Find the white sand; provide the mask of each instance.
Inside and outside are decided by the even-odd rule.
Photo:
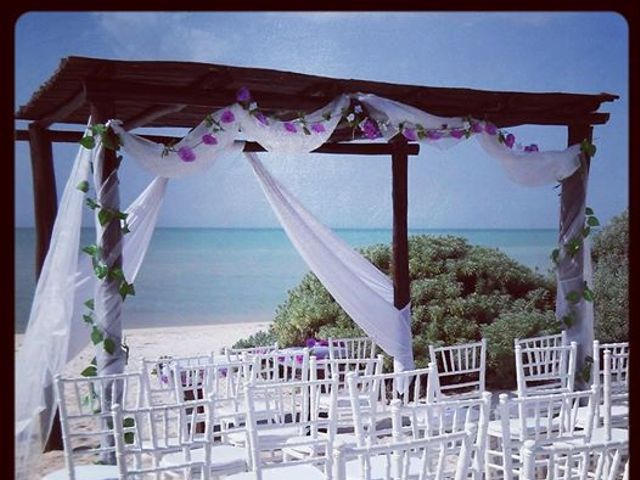
[[[231,323],[223,324],[152,328],[127,329],[123,332],[130,349],[130,358],[126,370],[138,370],[141,357],[152,359],[163,355],[184,356],[207,354],[218,351],[225,346],[231,346],[238,340],[260,331],[268,328],[270,322],[257,322],[253,323]],[[41,463],[38,469],[34,472],[33,479],[39,479],[45,474],[64,467],[64,461],[62,451],[53,451],[43,454]],[[94,354],[93,345],[88,346],[73,360],[65,367],[64,376],[77,376],[89,363]],[[19,348],[24,335],[15,334],[15,349]]]

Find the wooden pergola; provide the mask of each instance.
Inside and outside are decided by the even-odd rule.
[[[592,94],[503,92],[393,84],[351,79],[339,79],[272,70],[190,62],[150,61],[129,61],[76,57],[67,57],[62,60],[58,69],[16,114],[16,119],[30,121],[28,129],[16,131],[16,139],[30,142],[37,240],[36,249],[36,270],[38,275],[45,258],[56,213],[57,200],[52,149],[53,142],[78,142],[90,114],[95,123],[103,123],[112,117],[122,120],[127,131],[139,127],[195,127],[207,114],[235,102],[235,92],[242,87],[248,87],[264,112],[286,119],[317,110],[330,102],[339,94],[356,92],[371,93],[407,104],[435,115],[446,117],[471,117],[492,122],[499,128],[523,125],[558,125],[568,128],[568,146],[592,139],[592,126],[606,124],[610,114],[598,111],[602,103],[616,100],[618,96],[606,93]],[[371,155],[390,155],[392,159],[393,227],[393,260],[394,304],[400,310],[410,301],[407,225],[407,168],[409,155],[418,155],[419,147],[398,136],[388,143],[353,143],[352,129],[340,124],[329,141],[315,151],[321,153]],[[562,182],[560,225],[561,237],[572,220],[585,212],[575,211],[587,194],[577,172]],[[582,261],[578,266],[560,261],[559,275],[582,275]],[[115,153],[107,150],[103,179],[117,168]],[[53,130],[49,128],[53,123],[77,125],[78,131]],[[116,244],[121,234],[118,224],[113,227],[107,243]],[[166,142],[173,138],[164,136],[148,136],[151,140]],[[260,144],[247,144],[244,150],[261,151]],[[586,159],[581,168],[588,174],[589,163]]]

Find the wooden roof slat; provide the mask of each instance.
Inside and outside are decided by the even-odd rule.
[[[597,111],[601,104],[619,98],[610,94],[578,94],[558,92],[507,92],[395,84],[354,79],[340,79],[266,69],[191,62],[163,61],[137,61],[69,57],[62,59],[58,69],[33,95],[27,104],[18,109],[16,119],[84,125],[89,113],[89,98],[79,105],[67,105],[85,83],[89,87],[86,93],[90,97],[111,98],[118,118],[133,125],[143,123],[147,126],[191,127],[213,110],[234,103],[237,88],[247,85],[262,108],[268,113],[277,112],[290,119],[298,111],[309,112],[325,105],[341,93],[371,93],[401,102],[439,116],[471,116],[488,119],[502,127],[523,124],[567,125],[574,123],[606,123],[608,115]],[[170,106],[185,104],[181,110]],[[208,81],[198,83],[204,77]]]

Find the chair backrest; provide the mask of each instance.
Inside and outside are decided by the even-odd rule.
[[[551,393],[572,392],[574,388],[577,351],[577,342],[572,342],[567,346],[533,347],[523,347],[518,344],[515,348],[515,355],[518,396],[524,397],[534,395],[542,395]]]
[[[185,479],[198,478],[209,479],[211,466],[211,437],[213,430],[213,398],[198,400],[172,405],[160,405],[130,409],[125,409],[115,404],[112,411],[117,462],[120,478],[125,479],[161,478],[161,474],[171,473]],[[165,453],[175,453],[182,452],[180,460],[167,467],[151,459],[158,459]],[[202,430],[193,427],[203,424]],[[194,455],[196,449],[199,455]]]
[[[541,442],[549,442],[564,439],[580,439],[585,442],[590,441],[593,428],[593,422],[595,411],[595,405],[598,400],[596,387],[592,386],[590,390],[565,393],[560,393],[527,397],[521,397],[509,399],[506,394],[500,394],[499,399],[498,410],[504,435],[521,443],[527,440],[535,440]],[[579,409],[583,404],[587,404],[587,421],[582,424]],[[510,423],[511,418],[516,418],[515,422]],[[516,431],[510,431],[514,426]]]
[[[465,431],[425,438],[420,438],[367,446],[350,447],[344,444],[337,446],[334,450],[335,480],[345,480],[353,477],[346,474],[347,470],[346,465],[348,461],[356,458],[359,463],[361,480],[383,479],[388,480],[407,480],[411,479],[428,480],[442,480],[447,479],[462,480],[467,478],[469,465],[470,451],[470,434]]]
[[[485,390],[486,356],[486,339],[477,342],[437,347],[429,344],[430,362],[434,364],[437,370],[438,384],[439,388],[435,389],[436,401],[450,397],[462,397],[479,398]]]
[[[367,444],[375,444],[380,436],[391,435],[391,426],[383,421],[392,417],[391,406],[392,400],[398,400],[404,405],[421,404],[426,403],[428,398],[434,397],[430,392],[432,370],[428,368],[408,371],[384,373],[369,375],[359,375],[355,372],[347,373],[347,382],[349,391],[351,415],[348,417],[353,426],[358,446],[363,446]],[[339,402],[338,411],[340,415],[341,406]]]
[[[604,373],[603,368],[603,358],[605,350],[609,350],[611,354],[611,379],[613,391],[623,391],[628,390],[628,385],[629,379],[628,375],[629,365],[629,342],[609,343],[601,343],[597,340],[593,341],[593,383],[600,386],[602,385]]]
[[[137,408],[144,403],[144,385],[140,372],[122,374],[90,377],[65,378],[59,375],[55,377],[55,394],[59,410],[65,463],[70,479],[75,480],[75,463],[82,457],[91,461],[115,459],[115,447],[113,443],[113,436],[109,434],[113,427],[111,415],[111,405],[117,402],[131,408]]]
[[[471,466],[474,478],[479,479],[483,476],[488,427],[490,415],[492,394],[484,391],[481,398],[475,398],[459,400],[447,400],[433,403],[414,405],[402,405],[399,400],[393,400],[392,405],[392,410],[394,417],[393,437],[398,440],[408,435],[414,438],[428,438],[433,436],[465,431],[470,434]],[[410,422],[402,421],[408,417]]]
[[[228,361],[241,361],[244,354],[250,355],[271,353],[279,348],[277,341],[274,344],[256,347],[237,348],[229,347],[224,347],[223,352]]]
[[[305,348],[301,350],[288,350],[282,349],[264,353],[245,353],[241,356],[244,362],[255,361],[255,365],[253,374],[255,380],[259,382],[305,381],[309,379],[309,349]]]
[[[175,397],[178,402],[208,398],[209,394],[213,392],[218,400],[235,400],[242,401],[243,393],[242,383],[251,380],[256,359],[246,361],[233,361],[222,364],[209,364],[186,366],[178,364],[173,364],[171,369],[172,381],[175,391]]]
[[[602,396],[603,422],[605,430],[606,440],[611,440],[611,430],[613,426],[612,417],[612,408],[615,403],[626,402],[628,405],[629,399],[628,389],[621,389],[621,384],[613,381],[619,377],[613,375],[614,368],[624,362],[628,363],[628,355],[621,354],[615,355],[608,349],[604,351],[603,360],[603,381]],[[623,388],[626,382],[626,377],[622,385]]]
[[[330,338],[327,339],[330,359],[357,359],[376,358],[376,343],[372,338],[368,337],[340,338]]]
[[[591,443],[583,445],[539,445],[532,441],[526,441],[522,449],[523,465],[520,478],[524,480],[543,480],[547,479],[570,480],[615,480],[628,475],[628,460],[623,463],[623,458],[629,450],[629,441],[619,442]]]
[[[262,452],[275,450],[285,446],[294,449],[302,446],[309,447],[313,454],[301,458],[289,459],[285,465],[290,465],[295,463],[310,464],[324,463],[325,472],[331,472],[331,452],[336,431],[334,415],[337,396],[337,382],[333,379],[326,380],[271,382],[252,382],[245,384],[245,394],[247,417],[246,424],[251,467],[258,480],[262,477],[261,470],[284,465],[270,462]],[[329,394],[329,410],[327,416],[321,416],[319,406],[322,397]],[[279,440],[277,433],[283,427],[291,427],[291,432]],[[262,406],[257,407],[258,401]]]
[[[175,387],[171,373],[172,365],[177,364],[183,366],[200,365],[213,363],[213,355],[199,355],[197,356],[181,357],[165,356],[154,359],[141,358],[141,367],[143,379],[145,383],[146,401],[148,405],[158,405],[175,403]]]
[[[518,338],[514,339],[514,347],[519,346],[523,348],[545,348],[561,346],[565,346],[569,344],[566,331],[564,330],[557,334],[525,338]]]
[[[335,378],[338,382],[339,391],[344,395],[348,395],[347,374],[354,373],[360,376],[368,376],[382,373],[384,361],[383,355],[379,355],[374,358],[361,358],[325,359],[317,359],[312,355],[310,362],[310,376],[311,380],[327,378]]]

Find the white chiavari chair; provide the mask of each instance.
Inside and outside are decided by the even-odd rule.
[[[356,359],[376,358],[376,343],[372,338],[368,337],[340,338],[330,338],[327,339],[329,353],[329,357],[331,360],[342,359]]]
[[[567,346],[531,347],[524,347],[516,344],[515,351],[517,393],[519,397],[526,397],[534,395],[540,395],[572,392],[574,388],[576,370],[577,348],[577,342],[572,342]]]
[[[481,341],[454,345],[436,347],[429,344],[430,360],[437,369],[438,384],[435,390],[436,401],[451,398],[480,398],[485,390],[486,360],[486,338]]]
[[[144,403],[144,384],[140,372],[113,375],[67,378],[57,375],[54,380],[56,400],[59,408],[61,428],[64,450],[65,468],[50,473],[44,476],[44,480],[81,480],[87,478],[99,480],[117,478],[118,470],[115,464],[115,449],[112,432],[113,426],[111,412],[111,406],[115,401],[135,409]],[[114,464],[95,464],[96,461],[106,462]]]
[[[209,364],[213,363],[213,357],[209,355],[192,356],[180,357],[166,356],[154,359],[141,358],[141,366],[142,376],[145,383],[146,401],[148,405],[172,404],[176,402],[175,391],[175,386],[172,380],[171,369],[173,365],[179,365],[184,366]]]

